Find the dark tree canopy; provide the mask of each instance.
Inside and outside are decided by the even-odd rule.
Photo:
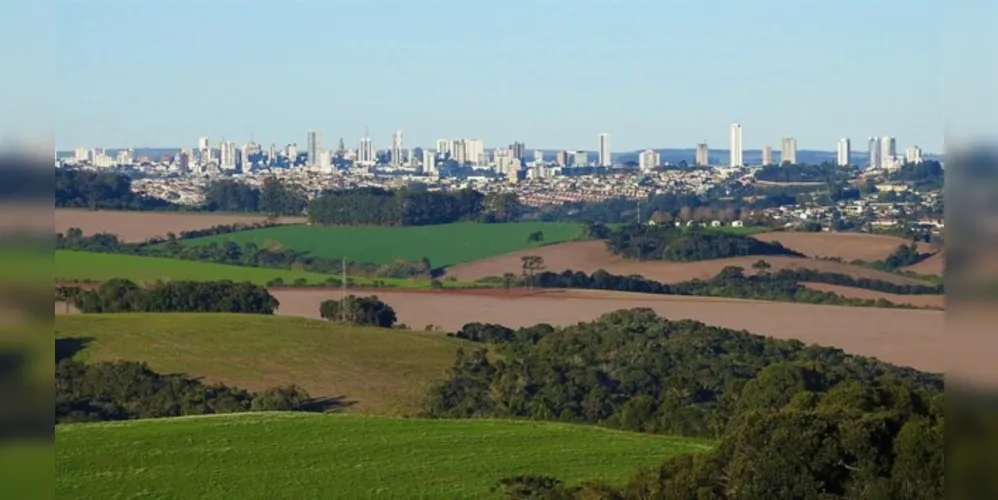
[[[748,236],[692,227],[688,228],[679,228],[668,226],[655,226],[640,224],[631,224],[620,228],[612,232],[607,242],[608,249],[613,253],[630,259],[647,260],[693,261],[757,255],[778,255],[801,256],[800,254],[784,247],[776,242],[768,243]]]
[[[181,207],[164,200],[138,195],[131,190],[131,178],[122,174],[69,169],[55,169],[55,207],[118,210],[176,210]]]
[[[158,312],[216,312],[272,314],[280,303],[263,287],[247,282],[218,281],[212,282],[177,281],[159,282],[145,289],[126,279],[112,279],[103,282],[94,290],[80,291],[71,295],[75,307],[85,313]]]
[[[341,300],[325,300],[320,305],[320,316],[325,319],[352,325],[373,326],[389,328],[393,326],[397,320],[395,312],[389,305],[379,300],[377,296],[360,297],[349,295]]]

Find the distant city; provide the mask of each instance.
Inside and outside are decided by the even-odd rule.
[[[147,164],[165,164],[176,173],[202,175],[229,172],[247,172],[258,168],[305,167],[321,172],[331,173],[335,170],[381,168],[391,170],[415,171],[430,175],[438,174],[441,166],[453,166],[492,171],[503,176],[524,175],[558,175],[560,169],[584,167],[637,167],[641,172],[672,165],[744,167],[791,163],[852,165],[869,169],[894,169],[905,163],[921,163],[926,156],[937,159],[935,155],[926,155],[918,145],[910,145],[899,155],[896,138],[891,136],[869,137],[865,151],[854,152],[850,138],[840,138],[832,151],[798,150],[796,138],[783,136],[776,151],[771,143],[754,150],[743,149],[743,125],[734,122],[730,129],[729,149],[712,150],[705,141],[689,149],[655,149],[613,153],[610,133],[599,133],[593,150],[574,150],[528,149],[524,142],[514,142],[508,146],[487,148],[483,140],[474,138],[438,139],[432,148],[406,146],[402,130],[392,134],[389,147],[378,150],[369,134],[362,137],[355,148],[348,148],[341,137],[335,148],[327,148],[323,132],[311,130],[305,133],[304,148],[293,142],[279,147],[272,142],[267,148],[252,140],[239,147],[235,141],[222,139],[213,145],[208,137],[200,137],[194,147],[109,149],[81,146],[72,151],[56,152],[56,161],[60,164],[114,167]]]

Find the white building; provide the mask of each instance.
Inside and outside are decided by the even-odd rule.
[[[445,158],[448,155],[452,155],[452,141],[448,139],[438,139],[436,142],[436,152],[441,158]]]
[[[572,166],[586,166],[589,162],[588,153],[584,151],[577,151],[572,153]]]
[[[238,150],[234,141],[223,141],[220,144],[219,151],[220,149],[220,160],[219,165],[222,170],[236,170],[238,165],[237,157],[238,153]]]
[[[881,154],[880,158],[881,162],[881,168],[892,168],[897,158],[896,143],[896,139],[890,136],[886,136],[881,139]]]
[[[702,142],[697,145],[696,153],[695,162],[697,166],[705,166],[709,165],[709,150],[707,142]]]
[[[318,154],[322,148],[322,134],[311,130],[307,132],[306,141],[307,165],[319,165],[319,160]]]
[[[436,158],[435,154],[431,151],[427,149],[428,150],[423,150],[422,164],[422,168],[423,172],[433,175],[438,173],[435,162]]]
[[[610,134],[606,133],[599,134],[598,143],[599,166],[612,166],[610,136]]]
[[[906,149],[905,158],[906,163],[918,164],[923,162],[923,153],[920,147],[914,145]]]
[[[840,138],[837,144],[837,165],[842,166],[846,166],[850,165],[851,147],[850,139],[846,138]]]
[[[882,150],[881,139],[878,137],[870,137],[868,140],[868,168],[877,169],[882,167],[882,159],[881,154]]]
[[[393,134],[390,154],[391,166],[398,167],[402,165],[403,145],[403,135],[400,129]]]
[[[533,157],[533,161],[536,163],[544,163],[544,152],[541,150],[534,150]]]
[[[762,156],[761,160],[761,164],[764,166],[769,165],[773,165],[773,150],[771,145],[767,144],[763,147],[761,155]]]
[[[653,150],[649,149],[639,154],[639,169],[644,172],[650,171],[660,164],[660,155]]]
[[[730,135],[730,167],[740,167],[744,165],[743,160],[742,126],[738,123],[731,124]]]
[[[796,156],[797,150],[797,143],[795,137],[783,137],[781,144],[781,163],[797,164]]]
[[[356,163],[367,166],[376,164],[376,158],[372,139],[369,137],[364,137],[360,139],[358,150]]]

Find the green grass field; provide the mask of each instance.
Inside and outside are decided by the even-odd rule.
[[[331,227],[300,225],[291,225],[243,231],[221,235],[184,240],[182,244],[199,245],[215,242],[222,243],[231,240],[241,245],[251,241],[261,247],[276,244],[288,248],[330,258],[345,257],[350,260],[381,264],[390,263],[400,259],[412,261],[428,258],[433,266],[442,267],[553,243],[568,241],[581,236],[581,225],[576,223],[525,222],[521,223],[493,224],[463,223],[432,226],[402,227]],[[543,243],[527,243],[528,236],[535,231],[544,232]]]
[[[237,314],[142,313],[138,314],[76,314],[55,316],[56,338],[84,339],[84,347],[74,357],[89,362],[120,359],[147,362],[151,368],[162,373],[184,373],[253,390],[294,383],[306,388],[313,397],[340,398],[354,403],[343,411],[376,414],[408,415],[417,411],[430,382],[444,378],[454,359],[457,348],[475,345],[437,333],[373,328],[346,327],[323,321],[292,317]]]
[[[128,279],[138,283],[149,283],[159,280],[184,280],[207,281],[221,280],[246,281],[263,285],[276,278],[281,278],[285,285],[292,285],[297,279],[304,279],[307,284],[322,284],[332,279],[339,283],[340,275],[330,275],[312,272],[228,265],[186,260],[128,255],[62,250],[55,250],[55,281],[100,281],[116,278]],[[376,278],[387,286],[402,288],[430,288],[430,279],[412,279]],[[356,286],[371,285],[376,279],[350,276]],[[474,285],[471,283],[455,282],[443,280],[441,285],[459,287]]]
[[[675,454],[708,450],[712,443],[701,440],[622,433],[594,427],[524,421],[403,419],[341,415],[277,413],[243,414],[56,426],[56,495],[60,498],[228,498],[251,499],[296,498],[422,498],[475,499],[490,498],[490,488],[504,477],[527,474],[554,475],[571,484],[600,479],[620,484],[642,467],[653,466]]]

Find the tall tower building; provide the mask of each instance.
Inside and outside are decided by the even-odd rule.
[[[599,136],[598,151],[599,159],[598,157],[599,166],[612,166],[610,136],[610,134],[606,133],[601,133]]]
[[[555,161],[556,165],[564,167],[568,165],[568,152],[564,150],[561,150],[556,153]]]
[[[881,140],[881,168],[887,168],[893,166],[894,163],[897,157],[896,144],[896,138],[889,136],[884,136]]]
[[[392,139],[391,156],[391,164],[396,167],[400,166],[402,164],[403,140],[403,135],[401,130],[394,132]]]
[[[307,132],[306,143],[307,160],[306,165],[319,165],[319,154],[322,149],[322,134],[311,130]]]
[[[782,138],[781,157],[781,163],[784,164],[788,163],[793,164],[797,163],[796,155],[797,147],[796,139],[790,136]]]
[[[360,139],[358,148],[357,163],[363,165],[372,165],[376,163],[374,148],[373,143],[370,137],[364,137]]]
[[[773,159],[773,150],[771,144],[765,144],[762,150],[762,155],[761,162],[763,166],[772,165],[774,164]]]
[[[485,152],[484,141],[480,139],[464,139],[462,140],[464,147],[465,160],[475,165],[483,165],[487,164],[487,158]]]
[[[544,152],[541,150],[534,150],[533,157],[534,162],[539,163],[543,163],[544,161]]]
[[[697,166],[705,166],[709,165],[709,150],[707,142],[702,142],[697,145],[695,162]]]
[[[915,164],[919,164],[923,162],[923,153],[921,147],[914,145],[906,149],[905,158],[905,163]]]
[[[436,157],[434,153],[428,149],[424,149],[422,152],[422,168],[423,172],[431,175],[437,173],[436,162]]]
[[[525,156],[525,144],[517,141],[513,143],[510,147],[513,153],[514,158],[518,160],[523,160]]]
[[[851,149],[851,143],[849,138],[840,138],[837,144],[837,166],[846,166],[850,165]]]
[[[742,127],[738,122],[731,125],[730,136],[730,166],[735,167],[739,167],[744,166],[743,159]]]
[[[449,155],[453,156],[452,149],[452,141],[448,139],[438,139],[436,142],[436,150],[437,154],[442,158],[444,158]]]
[[[882,166],[881,151],[882,153],[881,139],[878,137],[870,137],[868,140],[868,168],[875,169],[881,168]]]

